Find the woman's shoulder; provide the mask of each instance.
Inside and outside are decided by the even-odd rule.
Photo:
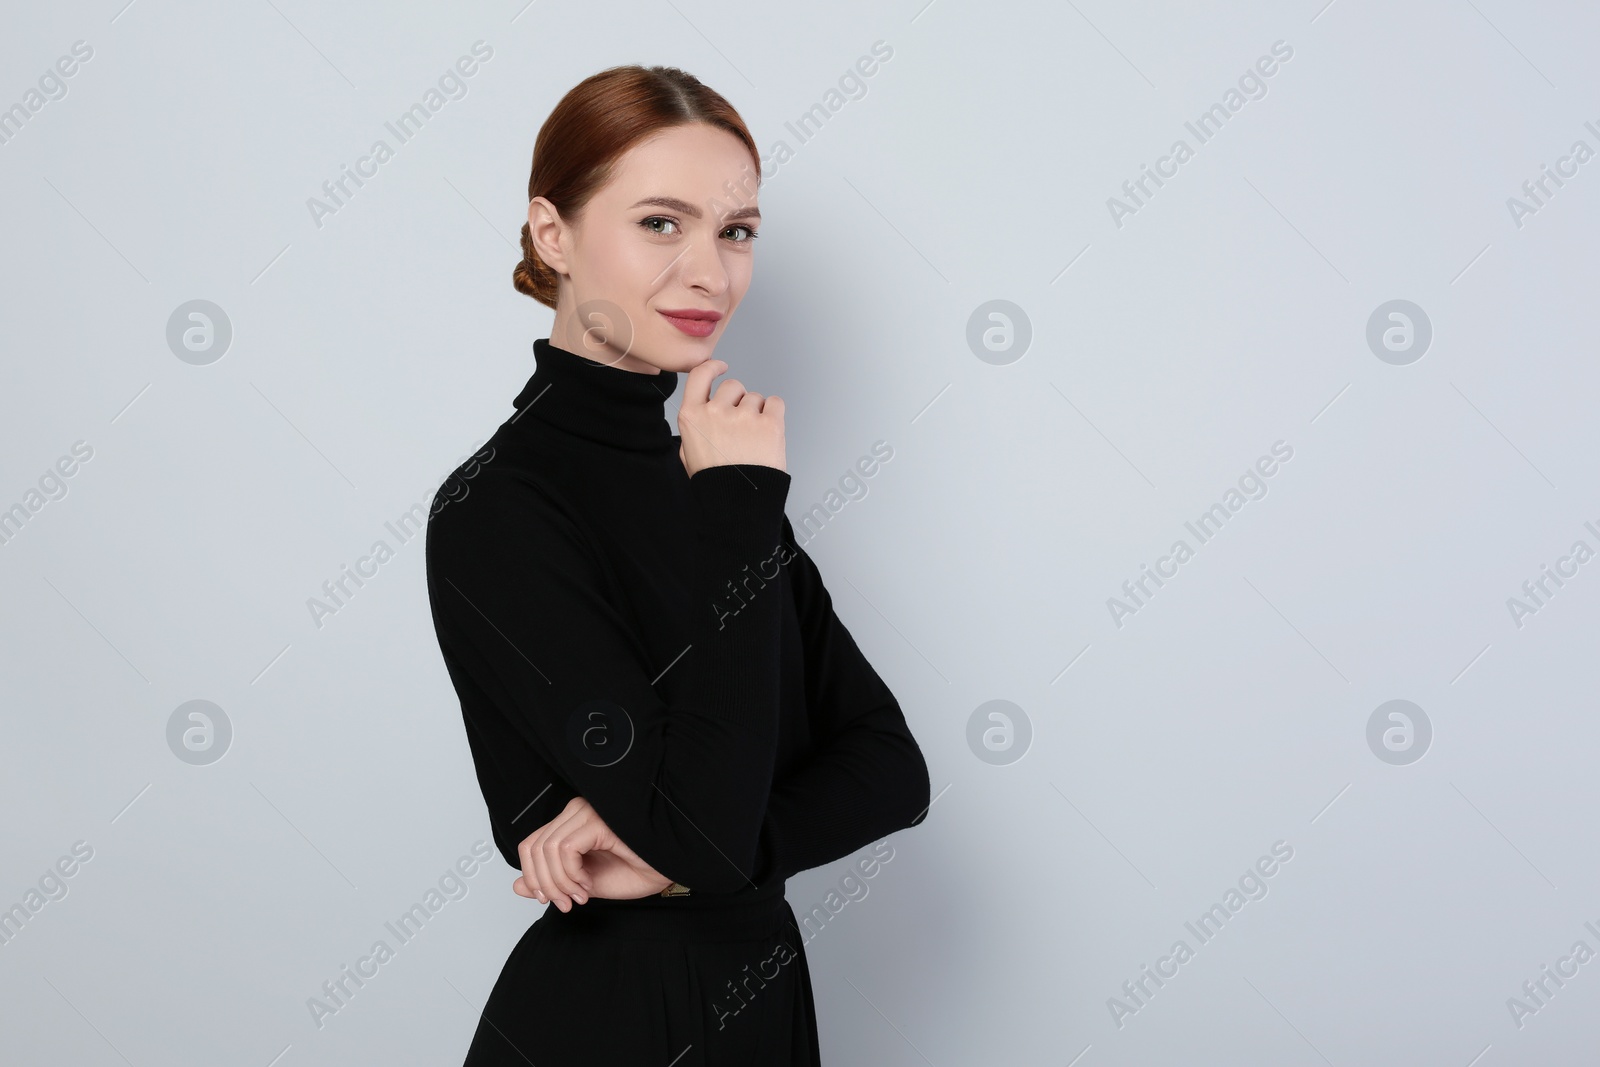
[[[550,461],[497,435],[485,447],[450,472],[435,492],[428,519],[429,539],[479,541],[510,534],[523,543],[545,531],[552,535],[572,535],[582,527],[579,512],[558,486]]]

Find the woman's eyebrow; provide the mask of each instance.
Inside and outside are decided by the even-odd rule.
[[[663,207],[683,213],[697,219],[702,217],[702,210],[688,202],[675,197],[656,196],[642,199],[633,205],[630,209],[648,205]],[[761,216],[757,207],[750,206],[734,210],[723,216],[725,221],[753,218],[759,220]]]

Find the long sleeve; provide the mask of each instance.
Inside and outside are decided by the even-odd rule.
[[[833,861],[889,833],[922,823],[930,803],[930,780],[924,756],[910,732],[898,702],[838,618],[816,565],[796,542],[788,518],[783,519],[783,534],[795,556],[788,562],[804,643],[807,701],[814,751],[802,765],[773,784],[762,831],[757,877],[775,872],[783,877]]]
[[[675,659],[653,663],[607,590],[611,574],[577,519],[564,511],[559,498],[522,471],[484,469],[468,494],[431,517],[426,548],[429,593],[436,630],[448,664],[464,673],[556,775],[587,800],[622,840],[657,871],[699,892],[732,892],[750,884],[774,765],[779,723],[780,603],[760,596],[719,626],[695,624],[691,646]],[[704,468],[689,480],[698,558],[683,561],[695,598],[709,605],[745,566],[769,556],[782,535],[790,474],[772,466],[740,464]]]

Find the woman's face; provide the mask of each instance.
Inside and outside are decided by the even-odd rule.
[[[618,160],[611,180],[590,200],[576,220],[562,220],[544,197],[534,198],[529,209],[530,230],[542,260],[563,276],[550,338],[553,344],[597,361],[640,372],[686,371],[710,358],[751,280],[754,236],[760,217],[756,207],[757,182],[750,154],[744,143],[721,129],[698,123],[667,129],[634,146]],[[702,319],[673,318],[669,312],[711,313]]]

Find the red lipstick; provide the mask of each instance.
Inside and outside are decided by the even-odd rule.
[[[685,334],[696,337],[707,337],[715,330],[717,322],[723,317],[722,313],[712,310],[686,308],[665,310],[658,309],[658,313]]]

